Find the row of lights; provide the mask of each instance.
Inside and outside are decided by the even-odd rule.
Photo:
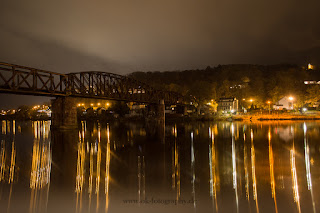
[[[8,110],[1,110],[0,113],[2,115],[11,114],[9,113],[14,114],[18,111],[18,112],[22,110],[21,109],[15,110],[16,109],[12,109]],[[49,110],[49,106],[43,105],[36,105],[32,107],[33,110],[37,110],[41,109],[42,111],[47,110]]]
[[[292,101],[295,99],[291,96],[287,98],[291,101]],[[251,102],[255,101],[253,99],[249,99],[249,102],[253,103]],[[268,101],[265,103],[270,104],[271,104],[271,101]],[[244,101],[247,99],[242,99]]]
[[[85,104],[83,103],[78,103],[77,105],[78,107],[85,106]],[[107,102],[105,105],[106,106],[110,106],[110,103]],[[97,106],[100,107],[101,105],[101,103],[97,103]],[[92,107],[95,105],[92,103],[89,105]]]
[[[35,105],[33,108],[34,110],[42,108],[43,109],[49,109],[49,106],[43,105]]]

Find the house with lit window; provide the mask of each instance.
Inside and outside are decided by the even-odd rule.
[[[238,111],[238,100],[234,97],[230,97],[232,98],[220,98],[218,102],[217,112],[228,113],[233,113]]]
[[[293,97],[290,97],[286,96],[282,98],[274,105],[273,104],[273,109],[276,110],[293,110],[294,108],[293,104],[294,100]]]

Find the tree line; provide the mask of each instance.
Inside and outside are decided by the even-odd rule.
[[[224,97],[235,97],[240,100],[243,107],[247,107],[252,104],[246,101],[252,98],[256,107],[261,108],[267,107],[267,101],[271,101],[274,105],[282,97],[290,95],[295,98],[295,103],[297,107],[307,106],[311,106],[320,99],[320,85],[316,84],[304,84],[304,81],[316,81],[320,80],[320,70],[308,70],[297,65],[284,64],[276,65],[251,65],[242,64],[238,65],[220,65],[213,67],[209,66],[205,69],[177,71],[151,72],[135,72],[128,75],[133,78],[148,84],[158,89],[168,90],[178,92],[186,96],[194,96],[199,104],[201,104]]]

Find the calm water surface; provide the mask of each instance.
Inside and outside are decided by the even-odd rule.
[[[1,125],[0,177],[0,212],[180,212],[320,212],[320,122],[260,122],[256,123],[228,122],[210,122],[179,124],[168,124],[164,127],[156,124],[130,123],[96,123],[82,122],[78,130],[65,132],[61,131],[50,131],[50,121],[19,122],[2,120]]]

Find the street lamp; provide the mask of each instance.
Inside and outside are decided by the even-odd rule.
[[[254,108],[253,103],[253,101],[255,100],[251,99],[249,101],[251,104],[251,110]]]
[[[288,98],[291,102],[292,106],[292,111],[293,109],[293,103],[294,97],[291,96]]]
[[[269,106],[269,115],[270,113],[270,107],[271,101],[267,101],[267,103]]]

